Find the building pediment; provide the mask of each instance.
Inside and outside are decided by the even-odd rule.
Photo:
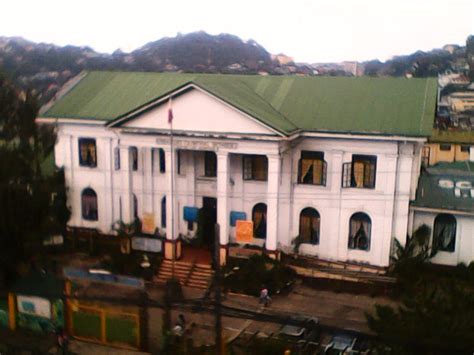
[[[178,132],[195,133],[229,134],[264,135],[280,135],[277,131],[251,116],[208,92],[197,87],[191,85],[186,89],[163,98],[159,101],[137,111],[112,123],[110,126],[123,128],[154,131],[158,130],[167,131],[171,128],[169,121],[169,108],[172,110],[172,129]]]

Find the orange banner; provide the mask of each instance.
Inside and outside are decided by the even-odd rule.
[[[154,215],[151,213],[144,213],[142,219],[142,232],[146,234],[154,234],[156,226],[155,227],[155,222]]]
[[[251,221],[237,220],[236,223],[236,241],[239,243],[245,243],[252,242],[253,240],[253,222]]]

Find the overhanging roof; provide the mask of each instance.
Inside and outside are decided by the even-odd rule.
[[[68,91],[48,108],[41,116],[49,118],[65,118],[93,120],[110,123],[189,84],[193,84],[214,95],[238,109],[252,116],[283,134],[290,134],[298,131],[347,133],[412,136],[430,136],[432,128],[436,101],[436,79],[374,78],[267,76],[160,73],[115,72],[88,72]]]

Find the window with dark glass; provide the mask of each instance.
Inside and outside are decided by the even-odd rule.
[[[114,162],[115,170],[120,170],[121,161],[120,160],[120,148],[118,147],[117,146],[114,150]]]
[[[375,188],[376,176],[376,170],[377,160],[376,156],[360,155],[353,155],[351,163],[343,163],[343,168],[342,187],[365,188]]]
[[[217,175],[217,157],[215,153],[206,151],[204,157],[204,169],[205,177],[216,177]]]
[[[177,173],[178,175],[181,174],[182,171],[181,166],[182,154],[181,150],[178,150],[176,153],[176,157]]]
[[[95,139],[89,138],[79,138],[79,162],[80,166],[95,167],[97,166],[97,160],[96,143]]]
[[[130,157],[132,165],[132,169],[133,171],[137,171],[138,169],[138,151],[137,147],[130,147]]]
[[[133,200],[133,214],[134,220],[137,220],[139,218],[138,215],[138,200],[135,194],[132,194]]]
[[[97,195],[94,190],[90,188],[87,188],[83,190],[81,197],[82,211],[82,216],[84,220],[94,221],[98,221],[98,206]]]
[[[267,223],[267,208],[266,204],[262,203],[258,203],[253,207],[252,212],[253,230],[254,234],[254,238],[262,239],[266,239],[267,227],[266,229]]]
[[[369,216],[364,213],[358,212],[353,215],[350,219],[350,231],[349,235],[348,248],[351,249],[362,250],[366,251],[370,250],[371,228],[371,220]]]
[[[470,146],[468,145],[461,145],[460,150],[461,152],[465,152],[469,153],[470,151]]]
[[[166,196],[164,196],[161,201],[161,224],[162,228],[166,228]]]
[[[327,165],[324,159],[324,152],[302,151],[301,154],[301,158],[299,162],[298,177],[298,183],[302,184],[321,185],[326,185],[326,175]]]
[[[160,173],[162,173],[166,172],[165,155],[164,149],[160,148],[159,147],[158,153],[159,151],[159,167]]]
[[[456,232],[456,220],[454,216],[450,214],[439,214],[435,219],[434,223],[433,234],[433,252],[438,251],[455,252]]]
[[[318,212],[313,208],[306,208],[301,211],[300,216],[299,232],[299,236],[302,240],[303,243],[308,243],[316,245],[319,244],[320,236],[320,216]]]
[[[266,181],[268,177],[268,161],[266,156],[260,155],[243,155],[243,180],[251,180]]]
[[[440,150],[443,151],[451,151],[451,145],[449,144],[440,144]]]

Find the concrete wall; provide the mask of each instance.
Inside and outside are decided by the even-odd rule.
[[[454,252],[439,251],[431,260],[431,262],[438,264],[455,266],[460,263],[468,264],[474,261],[474,216],[453,214],[456,220],[456,235],[455,248]],[[425,224],[431,229],[431,241],[433,237],[434,221],[438,214],[434,212],[428,212],[414,211],[414,221],[413,230],[415,230],[422,225]]]

